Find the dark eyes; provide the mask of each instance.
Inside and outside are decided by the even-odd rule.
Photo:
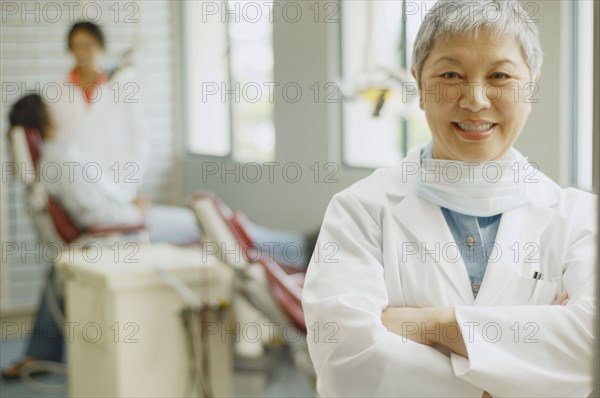
[[[444,78],[449,79],[455,79],[461,77],[455,72],[447,72],[440,75]]]
[[[504,79],[508,79],[509,75],[505,73],[501,72],[495,72],[490,75],[491,79],[501,80]],[[459,74],[455,72],[445,72],[440,76],[446,79],[454,79],[461,78]]]
[[[500,72],[496,72],[491,75],[492,79],[505,79],[509,78],[509,75],[505,73]]]

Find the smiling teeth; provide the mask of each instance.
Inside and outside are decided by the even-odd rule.
[[[459,127],[464,130],[471,131],[485,131],[491,128],[494,124],[492,123],[479,124],[475,125],[458,122]]]

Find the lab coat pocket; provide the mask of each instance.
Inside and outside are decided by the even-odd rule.
[[[535,305],[550,305],[554,299],[556,291],[557,285],[556,283],[544,280],[538,280],[534,287],[531,297],[528,304]]]
[[[544,280],[537,280],[530,277],[524,277],[518,276],[512,278],[505,288],[495,301],[494,305],[502,306],[519,305],[549,305],[554,298],[557,285],[556,283]]]
[[[495,301],[493,305],[503,306],[520,305],[524,305],[528,304],[533,291],[536,280],[532,278],[520,277],[513,277],[502,291]]]

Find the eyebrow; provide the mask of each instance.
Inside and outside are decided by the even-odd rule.
[[[461,64],[461,62],[457,59],[451,57],[445,56],[441,58],[434,62],[432,66],[434,66],[444,61],[455,64]],[[490,65],[493,66],[497,66],[497,65],[506,63],[510,64],[515,67],[517,66],[514,62],[507,58],[496,61]]]
[[[461,64],[459,63],[461,62],[454,58],[445,56],[439,59],[435,62],[434,61],[433,66],[445,61],[450,63]]]

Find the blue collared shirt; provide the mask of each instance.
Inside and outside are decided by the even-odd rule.
[[[446,208],[441,208],[442,212],[454,239],[459,249],[468,274],[471,282],[471,286],[474,298],[476,298],[486,270],[488,261],[492,252],[501,217],[501,213],[490,217],[479,217],[467,215],[450,210]],[[430,159],[433,157],[432,152],[432,143],[424,147],[421,153],[421,159]]]

